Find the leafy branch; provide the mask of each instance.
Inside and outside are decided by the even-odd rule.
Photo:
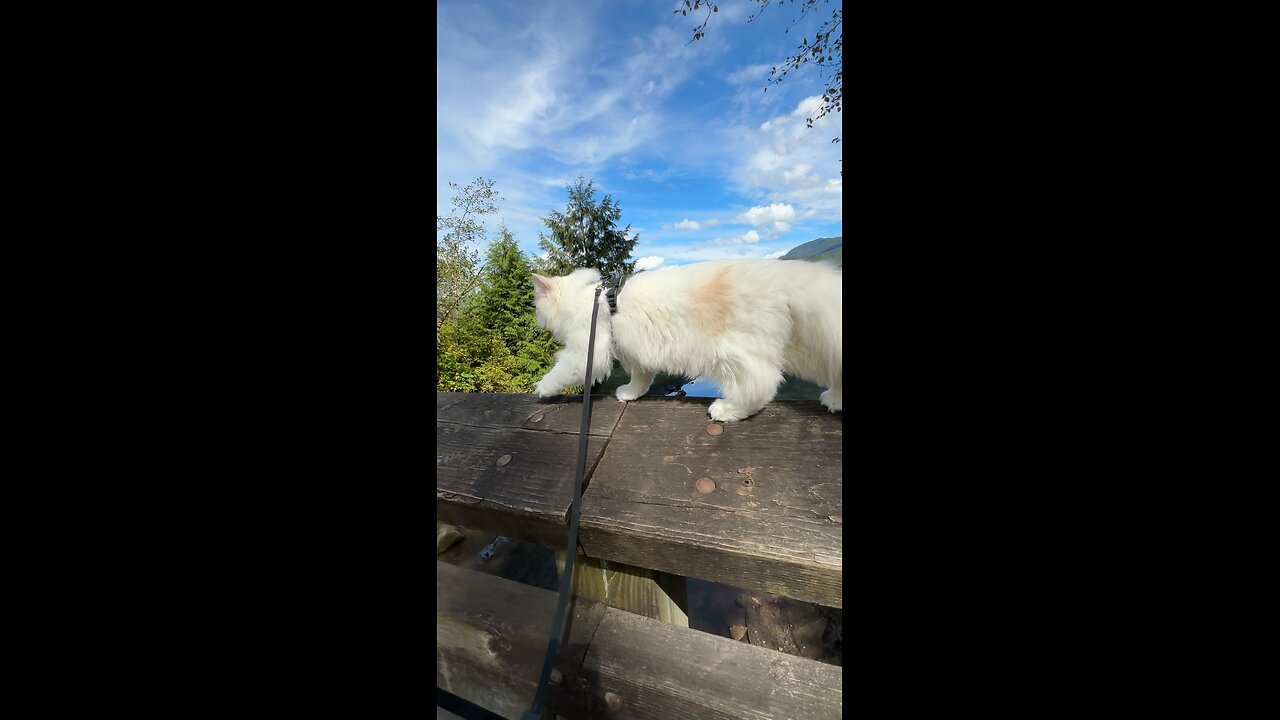
[[[765,87],[782,83],[790,72],[811,64],[823,69],[822,79],[824,86],[821,104],[806,120],[807,126],[811,128],[814,121],[834,112],[842,112],[842,9],[836,9],[822,22],[812,40],[807,35],[803,36],[795,54],[787,58],[781,66],[774,66],[770,72],[770,78]],[[685,16],[705,5],[710,10],[701,24],[694,29],[691,43],[705,37],[705,29],[713,12],[718,12],[718,6],[699,0],[681,0],[681,7],[675,11]],[[800,13],[785,31],[787,33],[806,17],[816,12],[820,3],[827,4],[830,0],[801,0]],[[775,0],[752,0],[760,5],[759,10],[748,18],[749,23],[760,17]],[[778,0],[794,4],[796,0]],[[841,141],[837,136],[832,143]]]

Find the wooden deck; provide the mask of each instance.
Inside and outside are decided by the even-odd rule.
[[[842,608],[842,415],[829,413],[815,401],[776,401],[747,421],[714,425],[705,414],[711,399],[646,397],[625,405],[608,396],[594,396],[586,482],[579,543],[588,556]],[[525,394],[437,393],[437,513],[441,521],[530,540],[558,549],[565,541],[581,415],[581,398],[565,396],[544,400]],[[707,432],[711,424],[720,429],[719,435]]]

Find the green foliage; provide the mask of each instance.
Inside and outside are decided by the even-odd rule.
[[[580,176],[574,186],[567,186],[569,202],[564,213],[553,211],[543,221],[552,232],[550,236],[540,235],[539,245],[549,256],[542,266],[549,274],[558,275],[566,274],[577,268],[597,268],[606,277],[633,272],[635,262],[626,262],[638,241],[638,236],[631,237],[631,225],[619,231],[615,226],[621,215],[620,207],[609,194],[597,203],[595,197],[594,180],[586,182]]]
[[[500,198],[493,188],[494,180],[479,178],[461,188],[451,181],[448,185],[459,193],[451,200],[455,210],[447,217],[437,216],[437,233],[444,232],[437,240],[437,286],[436,327],[438,341],[444,324],[456,320],[464,305],[479,285],[483,268],[477,247],[485,238],[485,227],[479,217],[496,212]]]
[[[531,262],[520,252],[518,244],[507,228],[503,227],[499,238],[490,244],[486,253],[487,261],[478,276],[478,291],[440,328],[437,355],[437,390],[466,392],[531,392],[535,384],[552,367],[556,346],[550,334],[537,327],[532,303]]]

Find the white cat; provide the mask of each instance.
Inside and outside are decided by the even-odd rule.
[[[616,296],[617,313],[611,316],[604,291],[600,293],[592,374],[594,382],[609,378],[615,357],[631,377],[615,394],[623,403],[644,396],[658,371],[710,379],[724,395],[709,405],[709,415],[716,421],[736,421],[758,413],[775,395],[784,371],[828,388],[818,400],[832,412],[842,410],[842,272],[822,263],[758,259],[714,261],[639,273],[629,278]],[[584,381],[592,299],[601,274],[596,269],[578,269],[568,275],[556,277],[533,276],[537,322],[565,346],[556,355],[555,366],[536,384],[535,393],[544,398]]]

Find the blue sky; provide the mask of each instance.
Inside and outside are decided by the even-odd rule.
[[[620,228],[630,224],[640,239],[633,253],[641,269],[731,257],[774,257],[811,239],[842,235],[841,114],[835,113],[807,128],[805,120],[817,106],[823,86],[821,68],[805,67],[764,91],[771,66],[780,65],[840,2],[831,2],[792,28],[798,6],[773,4],[753,23],[746,19],[760,7],[751,0],[720,0],[702,41],[688,42],[704,11],[685,17],[675,12],[677,0],[472,1],[446,0],[437,3],[437,215],[451,213],[452,181],[461,186],[479,177],[492,178],[501,197],[500,213],[485,220],[491,234],[505,221],[524,251],[537,254],[538,234],[548,232],[540,218],[565,208],[568,186],[580,175],[595,180],[598,199],[610,193],[622,208]]]

